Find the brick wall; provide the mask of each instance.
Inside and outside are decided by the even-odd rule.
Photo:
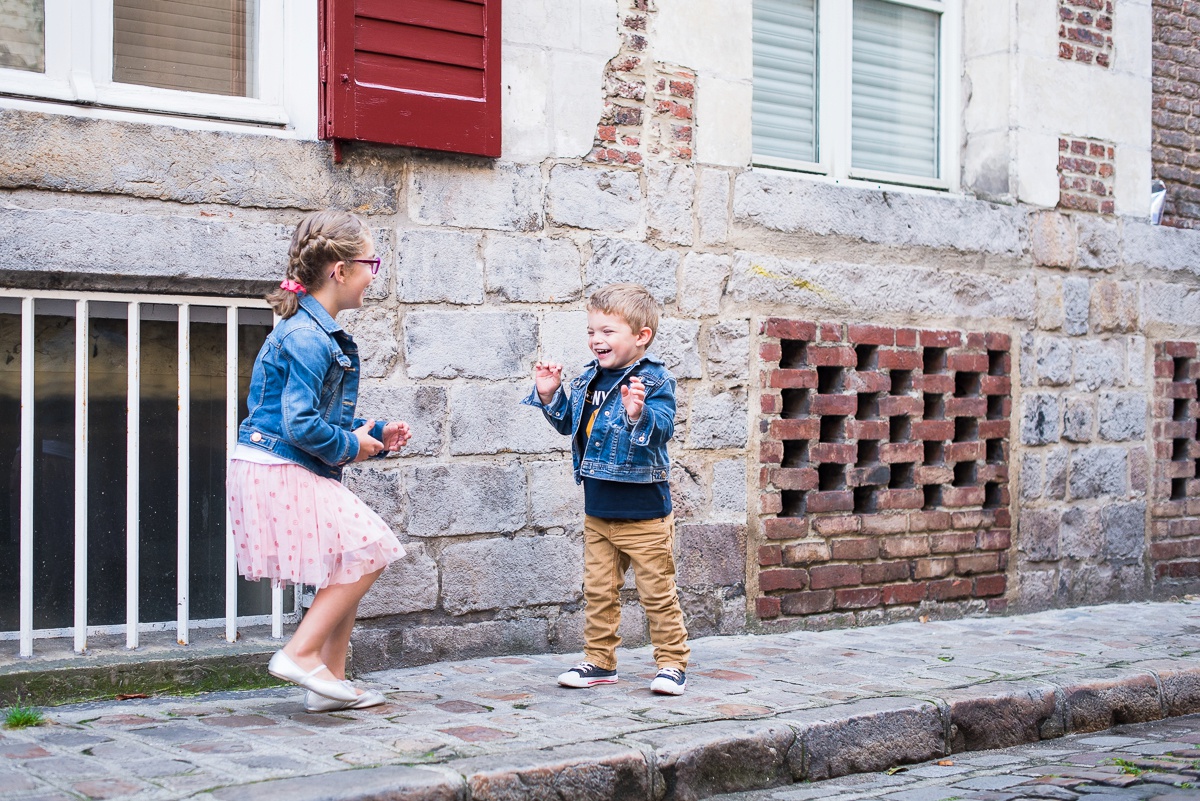
[[[1163,224],[1183,228],[1200,227],[1200,4],[1191,0],[1153,0],[1154,24],[1152,117],[1152,160],[1155,177],[1164,181],[1167,187],[1166,203],[1162,220]]]
[[[1111,63],[1113,47],[1113,0],[1059,0],[1059,58],[1066,60],[1108,68]]]
[[[1195,591],[1200,585],[1200,403],[1197,399],[1200,392],[1200,362],[1197,342],[1169,341],[1155,344],[1153,413],[1154,417],[1153,443],[1157,467],[1153,495],[1150,554],[1157,592],[1160,596]]]
[[[1003,610],[1009,545],[1008,440],[1010,408],[1010,339],[1007,335],[774,319],[765,322],[760,349],[762,368],[760,476],[762,524],[756,608],[760,620],[843,612],[868,621],[873,616],[909,616],[920,604],[974,603],[976,609]]]
[[[1059,208],[1110,214],[1114,213],[1115,153],[1113,145],[1098,140],[1064,137],[1059,137],[1059,148],[1058,171],[1060,190]]]

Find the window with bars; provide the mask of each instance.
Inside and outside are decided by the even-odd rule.
[[[951,189],[954,161],[953,79],[957,74],[957,0],[753,0],[753,144],[755,164],[825,174],[833,177]]]
[[[0,500],[0,639],[21,639],[21,654],[31,655],[34,637],[73,636],[79,652],[91,633],[125,633],[128,647],[137,647],[139,631],[176,629],[179,642],[187,644],[191,628],[224,626],[231,642],[239,626],[272,622],[277,633],[296,607],[295,595],[238,577],[224,505],[225,466],[241,419],[254,357],[272,326],[274,317],[262,301],[253,300],[7,291],[0,295],[0,348],[7,356],[0,366],[0,461],[11,489]]]

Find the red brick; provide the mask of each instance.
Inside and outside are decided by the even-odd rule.
[[[823,342],[839,342],[843,340],[843,326],[831,323],[823,323],[820,327],[820,340]]]
[[[913,440],[951,440],[954,435],[954,420],[919,420],[912,423],[911,435]]]
[[[918,332],[914,329],[901,328],[896,330],[896,345],[900,347],[916,347]]]
[[[909,558],[929,554],[929,545],[927,536],[894,536],[884,538],[881,543],[881,556],[885,558]]]
[[[1006,419],[999,420],[981,420],[979,423],[979,435],[980,439],[999,439],[1006,438],[1009,432],[1010,422]]]
[[[990,530],[977,532],[977,548],[983,550],[1007,550],[1011,544],[1011,531],[1008,529],[994,529]]]
[[[894,561],[863,565],[862,580],[864,584],[875,584],[879,583],[901,581],[909,579],[911,570],[909,563],[904,561]]]
[[[782,339],[809,341],[815,340],[816,334],[816,323],[782,318],[769,318],[765,324],[763,333],[767,336]]]
[[[985,343],[988,350],[1000,350],[1007,351],[1011,349],[1011,336],[1007,334],[992,332],[986,334],[985,339]]]
[[[924,583],[907,583],[882,587],[882,597],[884,605],[909,604],[919,603],[926,598],[928,585]]]
[[[914,562],[913,569],[913,577],[919,580],[945,577],[952,572],[954,564],[953,559],[947,558],[937,558],[935,559],[919,559]]]
[[[778,545],[764,545],[759,547],[758,552],[758,557],[759,565],[764,567],[778,565],[782,564],[782,548]]]
[[[848,512],[853,510],[854,506],[853,491],[828,491],[811,493],[807,497],[807,510],[812,513],[833,512]]]
[[[772,419],[769,424],[769,433],[773,438],[781,440],[809,440],[818,439],[820,432],[820,418],[795,418],[793,419]]]
[[[782,461],[784,449],[782,442],[768,440],[760,442],[760,453],[759,460],[761,464],[778,464]]]
[[[880,369],[914,370],[922,367],[922,357],[919,351],[913,350],[900,350],[882,349],[877,352],[877,364]]]
[[[914,471],[914,479],[917,484],[925,485],[930,484],[945,484],[953,481],[953,469],[946,466],[917,466]]]
[[[783,555],[784,563],[788,565],[805,565],[828,561],[830,557],[830,550],[828,544],[824,541],[806,541],[788,545],[783,548]]]
[[[928,597],[932,600],[953,600],[970,597],[972,592],[972,581],[965,579],[948,579],[946,580],[930,582]]]
[[[760,397],[760,412],[765,415],[773,415],[782,412],[782,397],[777,394],[764,392]]]
[[[983,397],[946,397],[945,402],[945,416],[950,417],[985,417],[987,410],[987,399]]]
[[[1190,341],[1169,341],[1164,344],[1164,350],[1167,355],[1173,358],[1195,358],[1197,355],[1197,343]]]
[[[781,603],[779,598],[771,597],[759,597],[755,599],[755,604],[757,616],[761,619],[766,619],[778,617],[781,612]]]
[[[818,472],[812,468],[770,468],[769,473],[769,480],[774,487],[781,490],[814,490],[818,485]]]
[[[924,448],[922,442],[911,442],[909,443],[883,443],[880,448],[880,461],[887,464],[906,463],[917,463],[924,460]]]
[[[947,365],[950,370],[972,372],[986,373],[989,367],[988,355],[981,353],[955,352],[947,355]]]
[[[938,347],[943,348],[960,346],[962,339],[961,332],[955,331],[923,330],[919,332],[919,339],[922,347]]]
[[[762,342],[759,348],[759,358],[766,362],[779,362],[782,356],[782,350],[780,342]]]
[[[759,497],[759,510],[760,514],[768,515],[778,515],[782,510],[782,497],[780,493],[762,493]]]
[[[975,597],[981,597],[1001,595],[1005,593],[1007,585],[1007,580],[1005,575],[991,575],[989,576],[980,576],[975,579],[973,593]]]
[[[855,351],[850,346],[812,346],[807,349],[809,363],[815,366],[834,366],[851,367],[855,366],[857,358]]]
[[[833,607],[835,593],[831,590],[793,593],[782,596],[782,613],[789,615],[810,615],[830,611]]]
[[[943,531],[951,528],[952,516],[949,512],[933,510],[911,515],[910,520],[910,529],[915,532],[922,531]]]
[[[804,589],[808,580],[807,570],[792,568],[777,568],[759,572],[759,587],[764,593],[776,590],[789,590]]]
[[[970,511],[965,511],[955,512],[951,514],[951,527],[955,529],[978,529],[990,527],[994,521],[994,516],[992,512],[988,510],[974,510]]]
[[[849,468],[846,473],[846,482],[848,486],[853,488],[857,487],[886,485],[890,478],[890,467],[881,463],[867,466]]]
[[[874,559],[878,554],[879,548],[877,539],[866,537],[846,538],[830,540],[832,559],[850,561]]]
[[[1007,396],[1011,391],[1011,378],[1006,375],[997,376],[991,375],[986,375],[981,378],[981,392],[986,395],[1003,395]]]
[[[857,446],[853,443],[822,443],[818,442],[810,445],[809,452],[811,461],[819,463],[852,464],[857,461]],[[838,509],[828,509],[820,511],[838,511]]]
[[[815,369],[807,368],[800,369],[780,369],[771,371],[768,381],[768,386],[779,389],[794,388],[805,388],[809,389],[817,387],[817,374]]]
[[[942,489],[942,505],[948,508],[958,508],[982,505],[985,499],[985,488],[981,486],[971,487],[948,487]]]
[[[905,395],[894,396],[888,395],[879,399],[879,413],[881,417],[891,417],[904,415],[919,416],[923,414],[924,405],[922,398]]]
[[[856,533],[860,530],[862,519],[856,515],[845,515],[841,516],[816,517],[812,522],[813,531],[826,536],[841,534]]]
[[[1150,557],[1157,561],[1175,559],[1182,557],[1193,557],[1200,556],[1200,540],[1192,540],[1152,542],[1150,548]]]
[[[984,458],[986,451],[984,442],[980,440],[956,442],[946,443],[944,458],[947,463],[954,463],[968,461],[978,461]]]
[[[767,538],[779,540],[786,539],[800,539],[806,536],[808,532],[808,523],[806,519],[801,517],[779,517],[777,518],[766,518],[763,522],[764,532]]]
[[[810,406],[811,413],[815,415],[824,415],[847,416],[854,415],[858,407],[858,395],[818,394],[811,397]]]
[[[895,342],[895,330],[884,326],[857,324],[849,324],[847,331],[848,338],[851,343],[860,344],[881,345],[892,346]]]
[[[891,381],[888,373],[875,370],[860,369],[847,376],[845,384],[846,390],[850,392],[883,393],[889,392],[891,388]]]
[[[994,572],[1000,568],[1000,554],[993,552],[992,553],[961,556],[955,557],[955,572],[959,575],[970,575],[980,573]]]
[[[846,609],[861,609],[879,606],[882,600],[882,592],[877,588],[857,588],[853,589],[840,589],[835,592],[835,608]]]
[[[860,585],[862,572],[858,565],[846,565],[822,565],[811,568],[809,572],[810,586],[813,590]]]
[[[892,535],[904,533],[908,530],[908,521],[906,515],[891,515],[874,514],[862,516],[861,531],[865,534],[871,534]],[[885,494],[902,491],[886,490],[880,493],[881,497]]]

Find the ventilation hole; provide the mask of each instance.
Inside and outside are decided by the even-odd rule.
[[[988,375],[993,376],[1001,376],[1005,375],[1005,358],[1006,352],[999,350],[988,350]]]
[[[807,363],[807,342],[803,340],[797,340],[785,339],[781,341],[781,350],[780,367],[784,369],[794,369],[802,366]]]
[[[859,514],[876,512],[878,508],[878,501],[877,496],[878,488],[873,486],[863,486],[854,489],[854,513]]]
[[[954,473],[953,486],[958,487],[970,487],[976,485],[976,476],[977,470],[975,461],[961,462],[954,465]]]
[[[946,368],[946,348],[935,348],[931,347],[924,349],[923,356],[923,370],[925,374],[932,374],[944,372]]]
[[[906,489],[914,487],[914,463],[898,463],[892,465],[888,487],[894,489]]]
[[[793,419],[805,417],[809,414],[810,398],[810,391],[806,389],[793,389],[782,389],[781,394],[782,406],[781,417],[785,419]]]
[[[878,349],[876,345],[872,345],[863,344],[855,347],[856,357],[856,370],[861,371],[873,370],[877,369],[877,353]]]
[[[1187,480],[1183,478],[1172,479],[1170,500],[1183,500],[1187,498],[1186,487]]]
[[[785,490],[781,492],[781,500],[782,508],[779,514],[780,517],[803,517],[805,514],[805,492]]]
[[[857,465],[863,465],[874,464],[879,461],[880,449],[880,443],[876,440],[860,440],[858,444],[857,455]]]
[[[998,420],[1003,418],[1004,402],[1006,396],[1000,395],[989,395],[987,398],[987,411],[986,415],[988,420]]]
[[[809,442],[806,440],[785,440],[783,443],[783,456],[781,464],[782,467],[799,467],[805,465],[808,461]]]
[[[832,491],[844,489],[846,485],[845,480],[845,465],[833,463],[819,465],[818,469],[819,489],[822,491]]]
[[[924,419],[928,420],[935,419],[943,419],[945,410],[944,396],[940,394],[924,394]]]
[[[973,417],[957,417],[955,420],[955,427],[954,442],[967,442],[977,440],[979,427],[978,419]]]
[[[1200,459],[1197,459],[1195,465],[1194,477],[1200,479]]]
[[[827,443],[840,442],[844,440],[845,436],[845,416],[825,416],[821,418],[820,427],[820,434],[819,441]]]
[[[1001,507],[1002,501],[1001,484],[994,482],[986,482],[983,508],[988,509],[997,509]]]
[[[912,389],[913,383],[913,375],[911,370],[892,370],[890,373],[890,394],[895,395],[902,395],[907,393]]]
[[[1190,378],[1190,374],[1189,365],[1190,359],[1186,357],[1178,357],[1174,359],[1173,380],[1178,381],[1186,380]]]
[[[986,462],[996,464],[1004,462],[1004,444],[1002,439],[990,439],[986,441]]]
[[[843,383],[843,368],[835,366],[817,367],[818,379],[818,394],[831,394],[841,392]]]
[[[875,393],[858,394],[858,404],[856,414],[857,419],[862,420],[870,420],[879,418],[879,394]]]
[[[944,451],[945,449],[944,442],[939,440],[928,440],[924,442],[924,463],[936,465],[944,463]]]
[[[1185,460],[1188,458],[1188,440],[1184,439],[1173,439],[1172,455],[1171,459],[1176,461]]]
[[[909,440],[911,433],[911,421],[910,417],[906,415],[891,417],[889,421],[889,442],[895,443],[906,442]]]
[[[934,509],[942,505],[942,485],[925,485],[923,488],[924,501],[923,502],[923,509],[927,510]]]
[[[1198,417],[1196,423],[1196,429],[1195,438],[1200,441],[1200,417]]]
[[[1185,398],[1178,398],[1174,400],[1173,421],[1186,421],[1189,417],[1189,400]]]
[[[981,391],[981,374],[977,372],[958,372],[955,376],[955,397],[971,397],[978,396]]]

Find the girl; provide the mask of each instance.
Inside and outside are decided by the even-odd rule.
[[[380,693],[357,689],[344,678],[347,650],[359,602],[387,565],[405,553],[398,540],[382,519],[339,482],[343,465],[386,454],[407,444],[410,430],[405,422],[382,423],[355,418],[359,360],[355,341],[334,320],[340,311],[357,308],[380,263],[369,231],[360,219],[347,212],[331,210],[308,214],[292,235],[286,279],[267,298],[281,320],[267,338],[253,365],[248,402],[249,414],[240,427],[228,474],[228,503],[240,570],[247,579],[310,584],[319,590],[289,643],[269,660],[269,673],[308,689],[304,705],[310,712],[369,707],[386,701]]]

